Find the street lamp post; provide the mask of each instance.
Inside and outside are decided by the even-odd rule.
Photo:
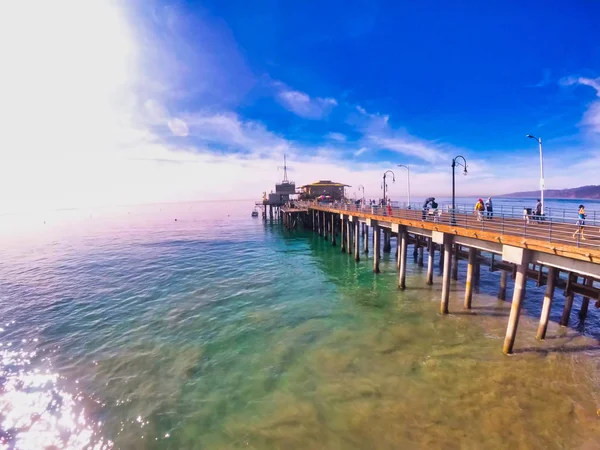
[[[393,182],[395,182],[395,176],[393,172],[390,170],[388,170],[383,173],[383,199],[384,205],[387,204],[386,197],[386,177],[387,173],[391,173],[392,174]]]
[[[364,187],[363,185],[359,185],[358,188],[359,192],[362,188],[362,204],[364,207],[365,201]]]
[[[541,194],[540,198],[541,204],[541,214],[544,215],[544,190],[545,188],[543,162],[543,156],[542,139],[529,134],[525,137],[531,138],[537,141],[539,145],[540,161],[540,188]]]
[[[459,155],[452,159],[452,222],[453,226],[456,223],[455,218],[455,169],[457,165],[462,166],[463,168],[463,174],[467,176],[467,161],[463,156]],[[462,159],[464,163],[457,162],[457,159]]]
[[[407,169],[407,183],[408,203],[408,209],[412,208],[411,207],[410,205],[411,203],[410,183],[410,170],[408,165],[405,165],[399,164],[398,167],[403,167]]]

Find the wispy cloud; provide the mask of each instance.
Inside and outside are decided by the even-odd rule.
[[[338,103],[334,98],[328,97],[325,98],[319,97],[312,98],[306,93],[291,89],[281,82],[276,82],[277,93],[276,96],[281,105],[290,111],[301,117],[308,119],[321,119],[327,116]]]
[[[328,139],[340,142],[345,142],[347,139],[345,135],[341,133],[337,132],[331,132],[326,135],[326,138],[328,138]]]
[[[595,79],[583,77],[566,77],[561,80],[561,84],[566,86],[571,85],[575,85],[577,84],[591,87],[596,90],[596,95],[600,98],[600,77]]]
[[[600,100],[595,100],[590,104],[585,112],[584,112],[581,124],[593,133],[600,134]],[[572,77],[568,77],[561,80],[561,84],[566,86],[573,85],[581,85],[590,87],[596,91],[596,96],[600,98],[600,78]]]

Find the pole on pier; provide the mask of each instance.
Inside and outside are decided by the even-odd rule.
[[[402,290],[406,289],[406,276],[407,254],[407,233],[404,227],[401,227],[398,232],[398,239],[400,248],[398,254],[398,288]]]
[[[555,289],[556,273],[556,269],[553,267],[549,267],[546,289],[539,323],[536,336],[537,340],[544,340],[545,338],[549,321],[551,308]]]
[[[528,263],[527,259],[529,255],[524,252],[523,262],[515,267],[517,267],[515,283],[508,325],[503,347],[503,354],[512,354],[516,336],[521,309],[525,291],[525,286],[527,273]]]
[[[582,302],[581,309],[579,313],[580,324],[582,324],[585,320],[587,316],[590,298],[588,297],[583,297]],[[585,279],[585,285],[588,286],[593,286],[593,279],[589,277]]]
[[[433,283],[433,271],[435,251],[435,247],[433,243],[433,239],[429,237],[428,244],[428,260],[427,273],[426,284],[428,285],[432,285]]]
[[[356,262],[360,262],[360,237],[359,239],[360,233],[360,223],[357,217],[354,218],[355,223],[354,232],[354,258]]]
[[[566,327],[568,326],[572,307],[574,298],[574,294],[570,288],[570,283],[577,280],[577,277],[570,273],[568,277],[569,277],[565,293],[565,302],[563,311],[562,316],[560,321],[560,325]]]
[[[343,215],[341,215],[340,222],[340,234],[341,252],[344,253],[346,252],[346,242],[345,229],[347,225],[346,217]]]
[[[469,249],[468,261],[467,274],[465,294],[464,305],[465,309],[471,309],[473,286],[474,267],[476,262],[477,257],[477,253],[475,248],[471,247]]]
[[[369,232],[368,234],[369,229],[368,225],[365,223],[363,223],[363,236],[364,252],[367,256],[368,253],[369,245],[368,243],[369,239]]]
[[[507,282],[508,275],[506,271],[505,270],[501,270],[500,284],[499,291],[497,297],[500,300],[505,300],[506,298]]]
[[[452,264],[452,238],[448,235],[444,235],[443,253],[444,255],[443,264],[443,273],[442,288],[441,303],[440,310],[441,314],[448,314],[448,309],[450,290],[450,280]]]
[[[459,245],[455,244],[453,249],[452,268],[452,280],[457,281],[458,279],[458,270],[459,250]]]
[[[331,240],[332,246],[336,246],[336,215],[332,213],[331,216]]]
[[[379,225],[377,221],[373,221],[373,228],[374,242],[373,246],[374,260],[374,270],[375,274],[380,272],[379,264],[380,260],[380,251],[381,239]]]

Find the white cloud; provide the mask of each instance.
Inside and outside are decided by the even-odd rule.
[[[600,101],[594,101],[588,108],[583,117],[582,124],[590,128],[594,133],[600,133]]]
[[[319,97],[311,98],[308,94],[295,90],[290,89],[281,82],[276,82],[275,85],[278,90],[277,95],[277,99],[285,108],[301,117],[309,119],[321,119],[327,116],[338,103],[335,99],[330,97],[324,98]]]
[[[596,94],[600,97],[600,77],[595,79],[583,77],[568,77],[561,80],[561,84],[566,85],[573,85],[577,84],[591,87],[596,90]]]
[[[340,142],[345,142],[347,139],[345,135],[341,133],[337,132],[331,132],[326,135],[326,138]]]
[[[421,140],[411,137],[385,137],[372,135],[367,138],[374,144],[381,148],[391,150],[406,156],[419,158],[420,159],[432,163],[447,159],[448,155],[441,151],[433,145]]]
[[[594,133],[600,133],[600,99],[590,104],[584,114],[581,124]],[[596,92],[596,96],[600,98],[600,77],[595,79],[583,77],[568,77],[561,80],[561,84],[566,85],[584,85],[593,88]]]
[[[167,123],[169,128],[174,135],[182,137],[188,136],[189,132],[188,126],[183,120],[176,118],[170,118]]]

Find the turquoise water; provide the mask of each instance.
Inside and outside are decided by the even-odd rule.
[[[251,218],[248,203],[199,203],[82,211],[65,211],[39,216],[5,218],[0,239],[3,251],[0,274],[0,449],[81,448],[254,449],[473,448],[596,448],[598,441],[597,315],[594,307],[581,331],[550,326],[547,342],[537,343],[534,338],[541,290],[529,286],[525,308],[532,318],[521,322],[515,357],[500,354],[510,304],[495,300],[498,276],[484,271],[472,314],[461,311],[464,269],[452,291],[451,316],[439,316],[440,280],[426,287],[424,269],[409,263],[406,292],[398,292],[393,253],[384,257],[381,275],[373,275],[371,258],[355,261],[309,231],[285,231],[278,225]],[[553,309],[553,320],[560,315],[560,295]],[[571,321],[576,324],[577,300]]]

